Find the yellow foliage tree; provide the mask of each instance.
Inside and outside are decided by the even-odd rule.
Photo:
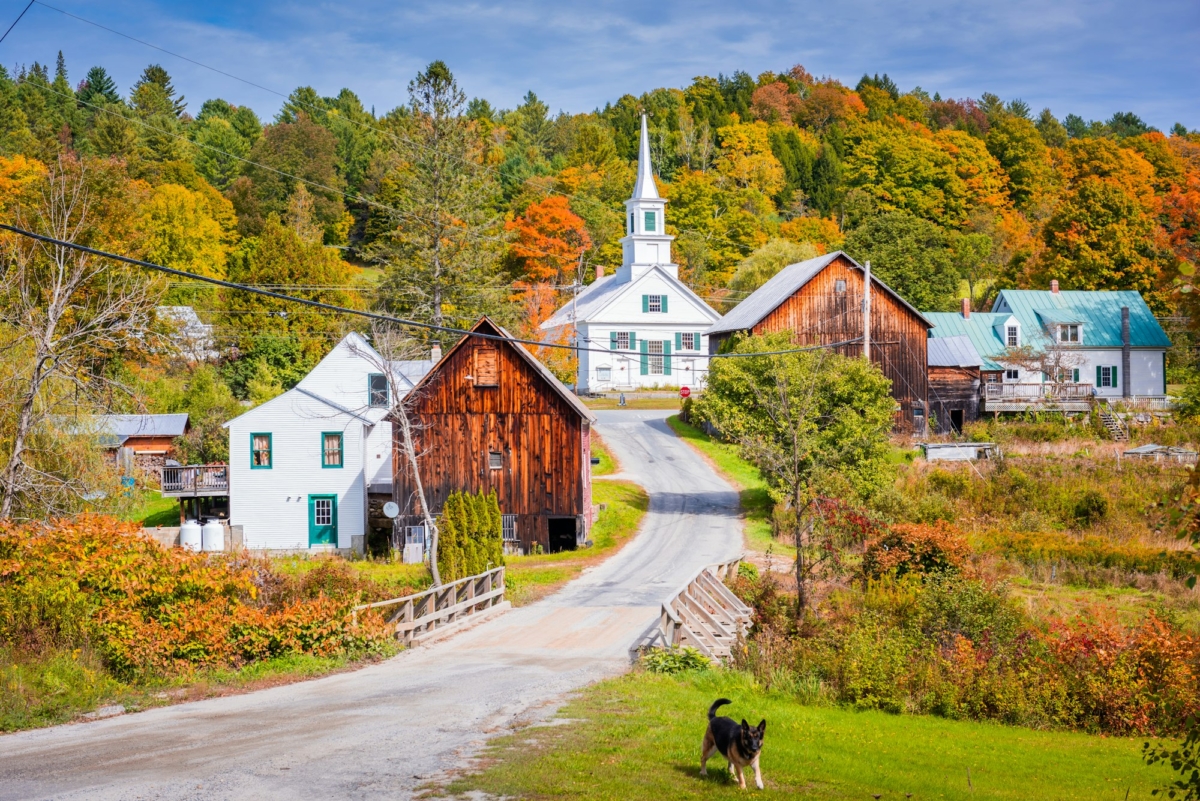
[[[226,263],[230,248],[228,233],[213,216],[210,200],[199,193],[175,184],[164,184],[156,187],[139,210],[139,227],[143,233],[142,251],[146,259],[166,266],[215,278],[223,278],[226,274]]]
[[[722,127],[718,131],[722,152],[715,164],[717,171],[723,176],[731,180],[740,188],[754,189],[767,196],[773,196],[783,188],[786,179],[783,167],[772,152],[768,136],[770,127],[765,122],[755,121]]]

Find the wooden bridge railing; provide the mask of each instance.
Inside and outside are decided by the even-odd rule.
[[[412,595],[358,606],[354,610],[354,621],[357,625],[357,612],[367,609],[389,609],[385,618],[387,624],[394,627],[394,635],[408,645],[439,628],[457,622],[470,615],[479,613],[502,603],[505,590],[504,567],[499,567],[478,575],[468,577]]]
[[[649,647],[662,646],[668,647],[687,646],[695,648],[710,659],[724,661],[729,659],[732,648],[739,638],[744,638],[750,626],[752,609],[739,600],[723,583],[726,578],[737,573],[741,557],[729,561],[708,566],[702,569],[662,605],[658,630],[648,643]]]

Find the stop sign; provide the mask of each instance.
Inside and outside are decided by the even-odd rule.
[[[690,396],[691,392],[689,387],[683,386],[680,391],[680,398],[687,398]]]

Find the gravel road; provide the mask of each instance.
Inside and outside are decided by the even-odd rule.
[[[645,486],[652,501],[639,535],[617,555],[543,601],[507,613],[442,642],[417,648],[365,669],[248,694],[166,707],[94,722],[61,726],[0,737],[0,799],[49,798],[88,799],[255,799],[407,798],[420,786],[463,764],[491,736],[550,716],[569,691],[629,668],[628,648],[654,623],[661,601],[703,565],[736,556],[742,546],[736,493],[665,425],[666,411],[599,411],[597,428],[621,463],[622,475]]]

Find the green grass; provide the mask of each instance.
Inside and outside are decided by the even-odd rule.
[[[591,444],[591,455],[599,459],[599,463],[592,466],[592,476],[597,477],[611,475],[617,472],[619,468],[617,463],[611,452],[600,438],[593,434]]]
[[[628,399],[625,407],[619,406],[619,399],[604,397],[606,398],[584,398],[584,402],[590,409],[605,410],[613,409],[650,410],[679,410],[681,403],[681,399],[677,397],[659,398],[636,398]]]
[[[730,780],[720,756],[710,761],[708,779],[698,776],[698,753],[708,705],[722,695],[735,701],[722,711],[736,719],[767,720],[766,742],[761,762],[768,796],[832,799],[906,799],[997,799],[1028,800],[1088,799],[1144,799],[1169,776],[1166,770],[1144,767],[1139,757],[1142,739],[1106,738],[1075,733],[1038,731],[920,716],[902,716],[801,705],[790,698],[757,690],[742,674],[722,670],[667,677],[638,672],[582,690],[559,714],[573,723],[528,729],[492,742],[482,772],[455,780],[446,790],[456,794],[475,790],[502,797],[615,799],[621,801],[755,797],[751,774],[749,797]]]
[[[745,516],[744,530],[747,547],[751,550],[764,553],[768,551],[790,560],[795,558],[795,547],[776,541],[772,535],[771,517],[773,506],[766,483],[757,467],[739,456],[737,446],[716,440],[700,429],[682,421],[675,415],[667,419],[668,424],[678,436],[706,457],[722,475],[730,483],[739,491],[741,505]]]
[[[589,549],[506,558],[506,584],[508,600],[518,606],[528,604],[548,594],[576,576],[585,568],[609,557],[628,541],[637,530],[649,504],[649,497],[641,487],[631,482],[610,480],[593,483],[593,501],[604,506],[592,527],[590,535],[593,545]]]
[[[161,526],[166,527],[176,527],[180,525],[179,501],[175,498],[163,497],[157,491],[145,490],[139,493],[129,500],[131,504],[128,509],[123,509],[119,515],[122,519],[139,522],[143,527],[150,528]]]
[[[424,564],[407,564],[385,560],[363,560],[346,560],[349,566],[364,577],[397,590],[423,591],[431,586],[431,577],[428,570]],[[282,573],[301,576],[317,567],[324,559],[340,559],[341,557],[322,555],[315,556],[299,555],[272,558],[273,566]]]

